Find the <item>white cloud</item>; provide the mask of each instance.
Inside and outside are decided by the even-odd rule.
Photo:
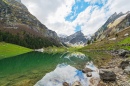
[[[65,17],[71,13],[72,6],[75,4],[75,0],[22,0],[22,1],[28,8],[30,12],[34,15],[44,24],[50,29],[55,31],[59,34],[64,34],[69,35],[75,32],[75,28],[77,25],[81,25],[82,32],[86,35],[91,34],[92,34],[96,31],[104,24],[108,17],[114,13],[115,12],[119,13],[120,12],[127,12],[129,10],[130,6],[130,0],[95,0],[83,0],[86,2],[90,3],[90,7],[89,5],[83,12],[79,13],[77,17],[74,21],[70,22],[65,20]],[[96,3],[102,3],[104,6],[100,8],[99,6],[93,4],[95,4]],[[76,0],[79,1],[81,0]],[[106,10],[107,9],[109,10]]]
[[[34,15],[44,24],[50,29],[55,31],[59,34],[63,34],[63,33],[67,35],[69,35],[75,32],[73,31],[75,30],[72,25],[69,25],[72,23],[67,23],[69,22],[65,21],[65,17],[71,12],[71,9],[73,5],[75,2],[75,0],[50,0],[52,1],[48,0],[22,0],[22,2],[26,5],[30,12]],[[67,30],[70,29],[70,31]]]

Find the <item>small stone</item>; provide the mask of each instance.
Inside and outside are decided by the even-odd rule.
[[[81,71],[84,73],[92,72],[94,71],[89,68],[85,68]]]
[[[92,77],[92,73],[90,72],[89,71],[86,75],[88,76],[86,77]]]
[[[68,86],[70,85],[66,82],[63,82],[63,86]]]

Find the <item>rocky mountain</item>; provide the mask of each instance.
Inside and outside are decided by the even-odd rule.
[[[95,38],[99,40],[101,40],[105,38],[106,37],[108,37],[113,34],[118,34],[118,32],[122,31],[124,29],[129,26],[130,26],[130,12],[125,13],[123,14],[122,12],[118,14],[116,13],[115,13],[111,16],[109,18],[101,28],[99,28],[99,29],[94,35]]]
[[[64,38],[60,37],[61,42],[62,42],[69,45],[84,45],[87,41],[86,37],[84,35],[81,31],[79,31],[69,36],[65,37]]]
[[[0,0],[0,31],[0,41],[12,42],[16,44],[31,48],[37,48],[51,46],[56,45],[54,46],[59,46],[61,45],[59,39],[59,38],[56,33],[56,32],[50,30],[44,25],[34,16],[31,14],[30,13],[26,7],[21,3],[21,0]],[[21,42],[24,41],[24,43],[20,43],[12,41],[10,41],[16,39],[16,36]],[[10,35],[14,38],[12,38],[4,37],[3,34]],[[31,38],[29,39],[27,40],[27,38]],[[34,46],[29,46],[32,45]],[[28,41],[29,40],[29,43]]]

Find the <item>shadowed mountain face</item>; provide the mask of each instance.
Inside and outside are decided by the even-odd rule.
[[[38,20],[37,19],[37,18],[33,16],[21,2],[21,0],[1,0],[0,3],[0,25],[1,29],[0,27],[0,32],[2,37],[0,37],[0,41],[12,42],[11,43],[13,42],[6,39],[8,38],[3,37],[2,34],[9,33],[11,35],[19,37],[19,39],[22,39],[20,40],[26,42],[22,44],[16,43],[16,44],[31,48],[37,48],[51,46],[55,45],[56,46],[60,46],[59,38],[55,32],[50,30]],[[35,43],[33,44],[34,46],[34,47],[27,46],[30,45],[29,42],[28,42],[23,38],[27,38],[25,37],[29,36],[29,38],[33,38],[30,41],[30,43]],[[36,46],[36,45],[40,44],[40,46]],[[35,40],[37,39],[41,39],[39,40]],[[37,41],[37,44],[35,44],[36,43]],[[33,39],[34,37],[35,39]],[[11,40],[13,40],[12,38]],[[15,43],[14,41],[13,43]],[[43,43],[40,43],[41,42]]]
[[[129,26],[130,26],[130,12],[128,12],[124,14],[122,12],[118,14],[116,13],[115,13],[108,18],[108,19],[102,27],[100,28],[99,29],[95,34],[94,38],[98,39],[99,40],[105,39],[104,38],[114,34],[118,34],[118,32],[122,31],[124,29]]]
[[[84,44],[85,44],[87,40],[84,35],[81,31],[79,31],[71,35],[64,38],[60,38],[63,43],[72,44],[72,45],[77,44],[77,45]]]

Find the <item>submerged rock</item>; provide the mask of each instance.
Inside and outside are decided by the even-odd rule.
[[[84,73],[92,72],[94,71],[89,68],[85,68],[81,71]]]
[[[108,81],[116,81],[116,75],[113,71],[106,69],[100,69],[99,75],[100,75],[101,80],[105,82]]]
[[[70,85],[66,82],[63,82],[63,86],[68,86]]]

